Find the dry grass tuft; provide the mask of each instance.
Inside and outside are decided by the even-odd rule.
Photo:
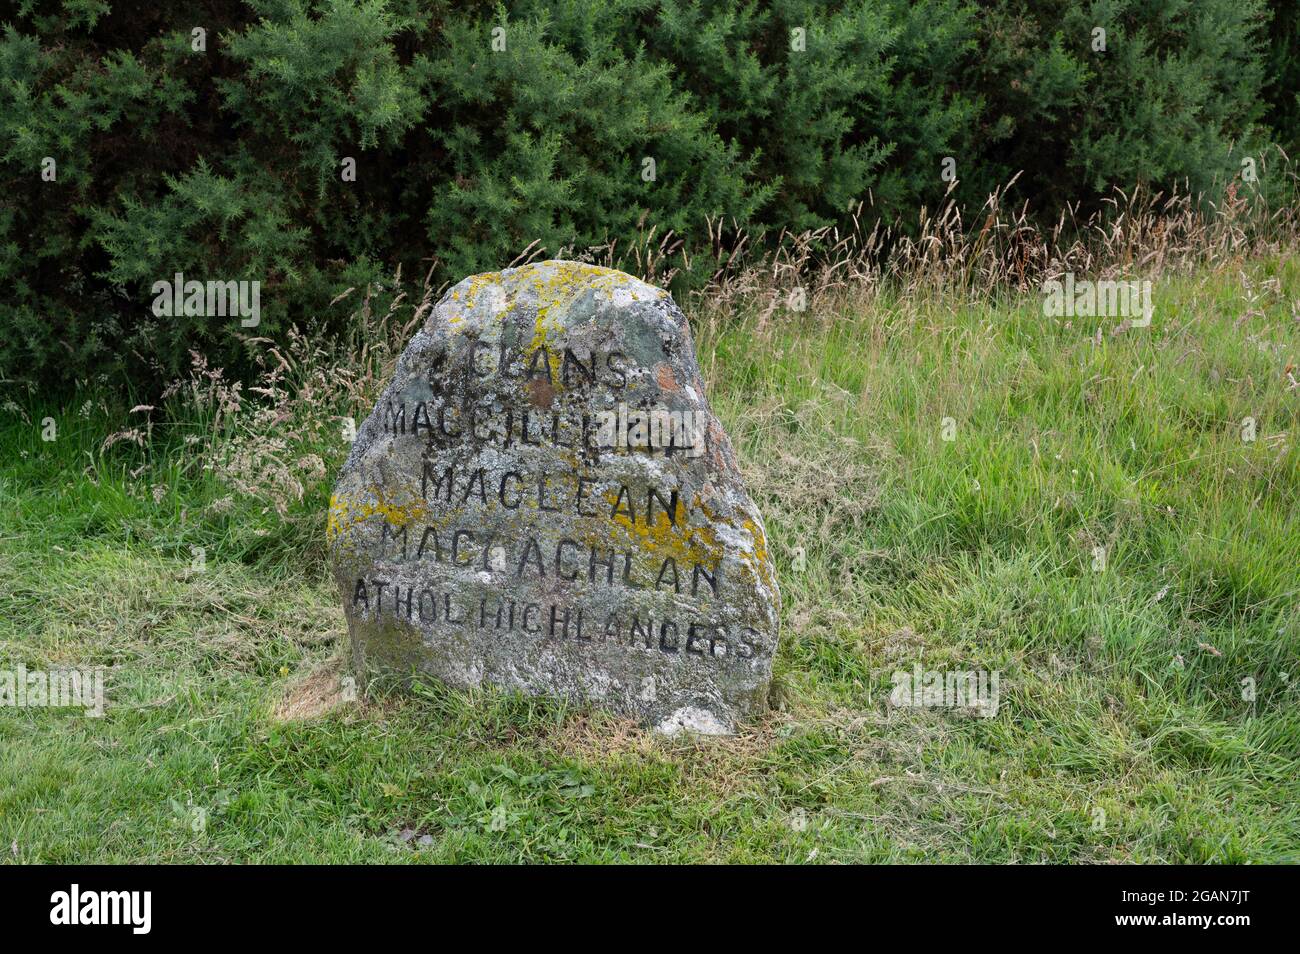
[[[847,298],[862,307],[886,288],[905,300],[943,299],[975,306],[1005,293],[1026,293],[1068,272],[1099,279],[1148,278],[1230,266],[1293,246],[1300,235],[1300,206],[1292,202],[1273,208],[1265,196],[1233,181],[1218,204],[1188,193],[1114,189],[1099,211],[1081,219],[1077,205],[1064,208],[1053,225],[1045,227],[1025,203],[1010,204],[1007,197],[1018,176],[988,197],[974,222],[966,223],[952,193],[938,210],[921,209],[916,223],[884,222],[860,202],[847,228],[827,227],[796,234],[781,232],[772,252],[733,222],[729,232],[722,221],[709,223],[709,241],[714,269],[707,286],[692,294],[691,309],[708,325],[725,324],[736,311],[756,314],[760,333],[775,316],[804,309],[791,305],[797,297],[824,313],[835,313]],[[1294,162],[1279,150],[1265,160],[1275,178],[1289,183],[1292,197],[1300,190]],[[663,280],[662,254],[642,278]],[[627,269],[645,265],[643,256],[634,256]]]
[[[548,730],[541,742],[549,749],[564,757],[569,757],[590,763],[598,763],[629,756],[644,758],[654,753],[656,742],[653,734],[639,727],[635,721],[597,710],[565,718],[561,723]]]
[[[271,713],[272,720],[281,723],[306,721],[323,717],[344,706],[353,703],[348,699],[344,681],[343,660],[337,656],[333,656],[290,685]]]

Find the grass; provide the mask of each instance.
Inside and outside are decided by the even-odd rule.
[[[281,499],[231,492],[231,468],[201,467],[198,448],[229,424],[210,413],[164,415],[136,441],[103,442],[142,416],[95,405],[8,408],[0,435],[0,668],[108,667],[106,716],[93,720],[74,710],[0,708],[0,853],[13,862],[316,862],[565,861],[720,862],[1271,862],[1300,860],[1300,532],[1300,395],[1285,371],[1300,360],[1300,260],[1270,257],[1156,282],[1153,327],[1113,333],[1117,319],[1045,320],[1037,298],[1007,297],[978,305],[933,295],[824,298],[807,312],[764,319],[697,313],[692,319],[715,410],[729,429],[773,540],[784,601],[771,714],[745,734],[725,740],[657,739],[606,713],[492,692],[460,694],[433,686],[351,702],[340,662],[345,623],[322,560],[324,496],[346,445],[311,432],[326,472]],[[1000,671],[1002,700],[995,718],[888,705],[892,672],[922,668]],[[43,417],[55,418],[56,440],[40,440]]]

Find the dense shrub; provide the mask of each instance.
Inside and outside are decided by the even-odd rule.
[[[955,157],[960,199],[978,206],[987,191],[1024,169],[1016,194],[1051,215],[1062,200],[1092,202],[1113,184],[1221,186],[1265,139],[1259,119],[1294,123],[1294,103],[1264,95],[1269,68],[1295,76],[1294,27],[1269,26],[1261,0],[833,0],[568,0],[495,3],[442,0],[265,0],[159,3],[140,0],[21,0],[0,22],[0,377],[52,384],[98,375],[150,385],[186,364],[190,348],[227,367],[240,365],[244,336],[281,334],[287,323],[317,320],[330,332],[329,302],[346,288],[375,283],[401,263],[408,278],[434,268],[437,281],[507,264],[534,239],[553,257],[612,243],[614,260],[648,237],[677,236],[668,247],[681,284],[697,283],[708,271],[708,219],[723,218],[758,236],[839,223],[853,204],[868,201],[869,214],[914,220],[917,207],[943,199],[942,159]],[[261,325],[250,331],[231,318],[153,316],[151,285],[179,272],[190,279],[261,282]],[[1107,29],[1107,50],[1092,50],[1092,30]],[[57,180],[42,179],[46,156],[57,162]],[[345,158],[356,161],[356,181],[342,179]],[[195,27],[206,29],[206,50],[194,50]]]
[[[1240,157],[1264,145],[1252,130],[1263,111],[1262,8],[1260,3],[1223,3],[1198,0],[997,0],[988,4],[982,26],[988,54],[975,65],[975,86],[986,95],[986,157],[970,184],[986,190],[1017,170],[1024,170],[1020,185],[1040,206],[1049,207],[1103,193],[1110,185],[1167,187],[1177,182],[1196,194],[1221,186],[1238,170]]]
[[[1272,0],[1265,74],[1264,94],[1267,105],[1266,119],[1279,144],[1293,154],[1300,149],[1300,0]]]

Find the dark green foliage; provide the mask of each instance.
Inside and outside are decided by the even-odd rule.
[[[1270,0],[1271,21],[1269,27],[1264,94],[1267,105],[1267,121],[1274,131],[1279,145],[1293,154],[1300,149],[1300,0]]]
[[[522,0],[504,5],[444,0],[265,0],[161,3],[141,0],[23,0],[0,25],[0,377],[54,384],[100,375],[150,388],[186,363],[192,348],[231,370],[240,365],[245,335],[275,336],[291,321],[337,331],[328,303],[343,290],[377,281],[401,264],[408,279],[435,267],[436,282],[506,265],[534,239],[554,258],[614,242],[615,259],[653,229],[656,243],[671,230],[683,244],[672,262],[688,286],[707,276],[707,220],[723,218],[761,237],[841,223],[851,205],[867,200],[872,214],[909,221],[944,197],[941,161],[956,158],[960,198],[977,209],[987,192],[1023,168],[1016,195],[1052,218],[1061,201],[1093,202],[1113,184],[1221,186],[1266,138],[1256,123],[1268,111],[1278,142],[1294,141],[1295,104],[1282,87],[1296,73],[1295,18],[1269,21],[1259,0],[997,0],[771,0]],[[179,272],[190,279],[261,282],[261,326],[246,330],[231,318],[154,316],[150,286]],[[1091,51],[1091,30],[1107,29],[1107,52]],[[57,161],[57,181],[41,180],[45,156]],[[206,51],[191,48],[194,27],[206,29]],[[356,160],[356,182],[340,178],[347,157]]]
[[[530,242],[539,239],[551,254],[635,235],[644,216],[664,230],[686,231],[702,224],[705,216],[733,215],[742,221],[752,221],[779,186],[760,177],[753,157],[722,137],[706,110],[673,82],[673,66],[639,48],[631,30],[651,6],[639,0],[614,0],[604,5],[574,0],[566,3],[518,3],[509,15],[477,20],[458,18],[413,58],[412,71],[431,103],[431,120],[411,149],[427,163],[433,188],[411,197],[426,229],[423,238],[454,276],[506,264]],[[505,50],[492,51],[490,30],[504,23]],[[643,157],[655,159],[655,181],[642,180]]]
[[[1244,148],[1262,145],[1255,137],[1242,144],[1263,112],[1259,92],[1264,74],[1260,43],[1265,20],[1260,2],[1206,2],[1197,0],[995,0],[983,15],[987,55],[978,62],[975,86],[986,93],[987,161],[967,183],[977,191],[986,190],[1023,168],[1020,186],[1040,205],[1048,207],[1102,193],[1112,185],[1166,187],[1176,183],[1198,194],[1223,185],[1237,171]]]

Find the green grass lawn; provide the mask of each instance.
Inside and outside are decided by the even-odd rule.
[[[820,303],[804,314],[758,318],[693,316],[702,366],[766,522],[781,578],[783,627],[770,717],[730,739],[656,738],[604,713],[492,692],[462,694],[431,686],[349,702],[340,662],[345,621],[323,563],[324,500],[346,444],[318,446],[327,468],[284,508],[247,500],[187,455],[211,420],[161,421],[143,442],[103,440],[144,415],[100,406],[92,393],[64,409],[9,405],[0,415],[0,669],[106,666],[107,714],[95,720],[76,710],[0,708],[0,855],[12,862],[419,862],[448,861],[837,862],[1270,862],[1300,859],[1300,397],[1285,370],[1300,359],[1300,259],[1286,258],[1156,282],[1153,326],[1113,333],[1119,319],[1044,319],[1036,297],[975,305],[933,297]],[[999,671],[1001,696],[996,717],[889,705],[893,672],[926,669]],[[41,440],[44,417],[55,418],[56,440]]]

